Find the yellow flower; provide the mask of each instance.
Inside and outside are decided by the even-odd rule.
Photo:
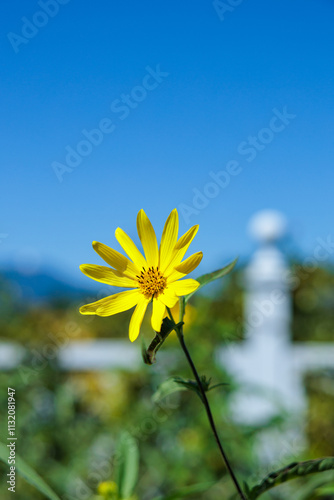
[[[139,334],[141,324],[148,304],[152,301],[153,305],[151,321],[152,328],[156,331],[160,331],[163,319],[166,315],[166,306],[170,308],[174,307],[180,296],[186,295],[198,289],[199,283],[192,279],[179,280],[196,268],[202,259],[202,251],[194,254],[181,262],[190,244],[198,231],[197,225],[189,229],[182,237],[178,239],[178,214],[175,208],[169,216],[165,224],[159,249],[153,227],[144,211],[140,210],[137,217],[137,230],[143,247],[145,258],[127,234],[122,229],[117,228],[115,234],[117,240],[131,260],[127,258],[120,253],[101,243],[93,241],[93,248],[111,268],[103,266],[85,264],[80,266],[81,271],[92,279],[109,285],[132,289],[109,296],[80,308],[81,314],[93,314],[101,316],[108,316],[131,309],[136,306],[131,318],[129,329],[129,336],[131,341],[135,341]]]
[[[111,496],[112,494],[114,499],[114,494],[116,494],[118,490],[118,488],[117,484],[113,481],[106,481],[99,484],[97,491],[100,495],[102,495],[106,498],[110,498],[110,494]]]

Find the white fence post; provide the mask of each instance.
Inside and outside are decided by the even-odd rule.
[[[249,368],[246,375],[248,382],[262,388],[271,398],[260,399],[256,397],[248,417],[256,420],[269,418],[277,412],[276,401],[282,409],[295,414],[303,410],[305,405],[305,400],[298,374],[294,372],[293,349],[291,338],[291,323],[292,319],[291,292],[288,285],[287,275],[288,269],[284,256],[278,246],[279,241],[286,233],[286,221],[280,213],[272,211],[264,211],[255,215],[250,222],[250,233],[260,242],[260,247],[255,253],[246,271],[245,322],[246,341],[244,345],[247,357],[250,361]]]
[[[264,211],[255,215],[250,222],[250,233],[258,240],[259,246],[245,271],[245,340],[242,344],[222,351],[223,363],[239,384],[240,388],[232,401],[232,408],[236,421],[245,424],[261,426],[274,417],[285,412],[298,421],[303,413],[305,406],[304,390],[299,372],[295,370],[294,351],[291,339],[291,292],[286,281],[288,268],[284,256],[279,248],[278,243],[286,231],[286,221],[280,213],[273,211]],[[276,460],[283,441],[295,443],[293,452],[300,451],[300,447],[303,442],[302,429],[299,423],[288,426],[286,432],[277,436],[272,432],[264,434],[259,447],[259,455],[265,460]]]

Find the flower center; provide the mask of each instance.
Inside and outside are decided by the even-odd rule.
[[[156,269],[152,267],[147,270],[143,267],[140,275],[137,275],[139,288],[141,293],[147,296],[153,297],[157,297],[166,287],[167,280],[159,271],[158,266]]]

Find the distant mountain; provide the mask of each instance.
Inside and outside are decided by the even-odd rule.
[[[83,289],[74,286],[53,276],[47,272],[43,272],[32,275],[25,275],[13,269],[11,270],[0,270],[0,287],[8,288],[10,294],[18,301],[39,302],[46,302],[64,299],[65,300],[79,300],[85,297],[92,295],[92,290]]]

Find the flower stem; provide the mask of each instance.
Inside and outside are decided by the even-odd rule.
[[[229,461],[221,443],[216,427],[210,406],[204,389],[200,378],[196,368],[188,350],[184,340],[183,329],[183,323],[175,324],[171,311],[167,308],[170,318],[174,324],[174,329],[178,337],[181,346],[183,350],[192,371],[194,375],[201,394],[201,399],[205,408],[210,425],[211,429],[215,439],[224,462],[230,475],[232,480],[239,495],[242,500],[247,500],[247,499],[240,486]]]

